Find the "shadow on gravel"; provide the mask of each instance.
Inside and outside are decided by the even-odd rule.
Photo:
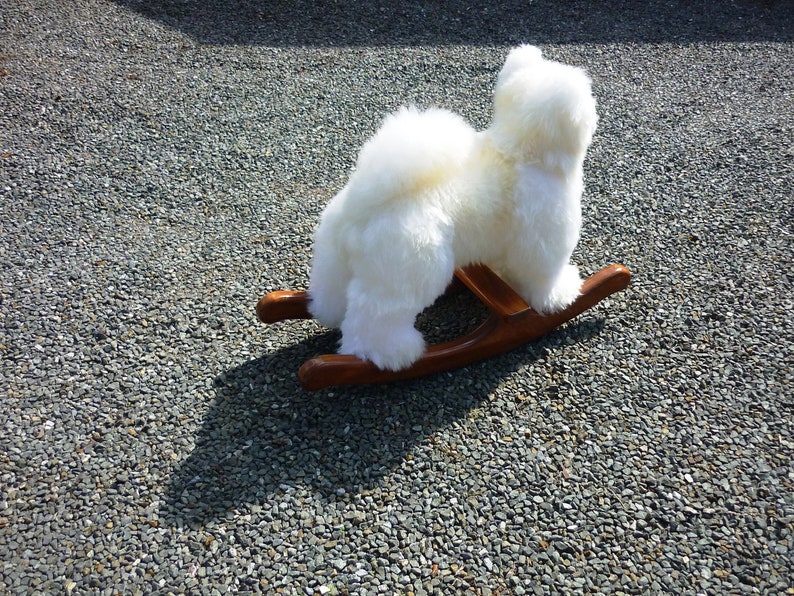
[[[251,0],[114,0],[120,6],[184,32],[200,43],[275,46],[313,46],[506,45],[524,42],[556,44],[575,43],[637,43],[735,41],[788,41],[794,37],[794,26],[788,0],[738,0],[730,1],[654,0],[643,2],[572,0],[510,0],[506,2],[471,2],[467,0],[373,1]]]
[[[385,385],[342,388],[310,394],[299,387],[295,374],[300,363],[315,354],[333,351],[338,339],[337,332],[326,332],[231,369],[216,379],[217,393],[199,432],[194,450],[173,476],[161,515],[172,522],[197,526],[252,505],[266,505],[276,493],[294,488],[306,489],[322,498],[335,499],[339,494],[354,495],[371,488],[402,463],[409,452],[436,431],[468,416],[508,374],[528,363],[554,357],[555,348],[570,340],[581,341],[601,331],[604,319],[581,317],[525,348],[459,370],[407,382]],[[442,315],[471,323],[472,305],[453,300]],[[423,323],[436,316],[434,311]]]

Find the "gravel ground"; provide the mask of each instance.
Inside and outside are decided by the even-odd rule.
[[[619,2],[432,2],[280,2],[0,0],[0,421],[0,593],[101,594],[266,592],[296,594],[794,593],[794,454],[792,229],[794,174],[794,22],[786,2],[650,0],[629,11]],[[263,326],[254,319],[254,302],[267,290],[306,287],[312,229],[323,204],[342,186],[359,146],[388,111],[408,102],[453,108],[481,128],[488,123],[494,78],[508,49],[522,40],[542,44],[548,55],[590,69],[602,119],[588,162],[583,237],[574,259],[587,273],[619,261],[634,271],[633,285],[541,341],[465,369],[403,384],[304,393],[294,375],[307,356],[331,350],[339,337],[309,321]],[[432,339],[456,335],[483,315],[482,309],[465,295],[422,316],[421,326]]]

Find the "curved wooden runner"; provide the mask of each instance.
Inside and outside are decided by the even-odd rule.
[[[542,315],[533,310],[511,287],[485,265],[476,264],[456,270],[456,277],[478,297],[491,311],[490,316],[475,330],[454,340],[429,346],[421,358],[408,368],[397,371],[381,370],[372,363],[352,355],[340,354],[329,354],[317,356],[306,361],[298,371],[299,380],[305,389],[313,391],[333,386],[389,382],[414,378],[461,367],[515,348],[540,337],[580,314],[608,296],[627,287],[631,276],[630,271],[623,265],[611,265],[594,274],[583,283],[580,296],[565,310],[548,315]],[[308,294],[303,291],[277,291],[266,295],[257,303],[257,315],[262,322],[271,323],[287,319],[311,318],[308,308]]]

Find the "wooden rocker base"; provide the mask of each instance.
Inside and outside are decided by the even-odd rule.
[[[565,310],[549,315],[542,315],[533,310],[510,286],[485,265],[475,264],[456,270],[455,274],[458,280],[472,291],[491,311],[490,316],[475,330],[454,340],[429,346],[421,358],[408,368],[397,371],[381,370],[372,363],[352,355],[336,354],[319,355],[306,361],[298,371],[299,381],[306,390],[313,391],[333,386],[389,382],[419,377],[464,366],[497,355],[539,338],[593,306],[608,296],[627,287],[631,276],[630,271],[622,265],[611,265],[594,274],[583,283],[580,296]],[[266,324],[289,319],[313,318],[308,311],[308,294],[303,291],[276,291],[261,297],[256,308],[258,318]]]

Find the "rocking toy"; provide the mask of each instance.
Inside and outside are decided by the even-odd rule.
[[[461,367],[502,353],[539,338],[593,306],[610,295],[627,287],[630,280],[630,271],[622,265],[611,265],[594,274],[583,283],[580,296],[567,308],[557,313],[542,315],[534,310],[503,280],[485,265],[475,264],[455,270],[455,277],[492,311],[490,316],[475,330],[459,338],[428,347],[422,357],[408,368],[396,371],[379,369],[371,362],[347,354],[330,354],[317,356],[306,361],[298,371],[299,381],[306,390],[313,391],[333,386],[389,382],[414,378]],[[311,317],[308,311],[308,293],[303,291],[276,291],[261,297],[256,308],[258,318],[264,323],[273,323],[288,319],[306,319]]]

